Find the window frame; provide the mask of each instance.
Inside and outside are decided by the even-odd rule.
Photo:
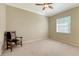
[[[62,16],[64,17],[57,18],[56,21],[56,33],[68,33],[68,35],[71,31],[71,20],[71,16]],[[63,26],[61,28],[66,24],[60,23],[62,24],[58,24],[58,20],[62,22],[61,20],[65,18],[66,18],[69,17],[70,19],[66,21],[68,21],[69,22],[65,25],[69,26],[67,27],[67,31],[63,31],[59,30],[58,32],[58,25],[59,25]]]

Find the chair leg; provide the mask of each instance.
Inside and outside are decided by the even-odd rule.
[[[17,42],[15,42],[15,43],[17,47]]]
[[[12,46],[11,48],[11,53],[12,51]]]
[[[6,46],[7,50],[10,49],[12,53],[12,43],[11,41],[9,45],[7,41],[7,48]]]
[[[21,42],[21,47],[22,45],[22,40]]]
[[[12,53],[12,42],[11,44],[11,49],[10,47]]]
[[[9,49],[8,44],[8,42],[6,47],[7,51]]]

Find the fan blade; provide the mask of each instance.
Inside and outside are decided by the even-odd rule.
[[[42,10],[45,10],[45,7],[43,7]]]
[[[51,7],[50,5],[49,8],[53,9],[52,5]]]
[[[46,3],[49,4],[54,4],[52,3]]]
[[[45,5],[43,4],[34,4],[37,5]]]

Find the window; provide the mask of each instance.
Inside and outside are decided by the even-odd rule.
[[[71,17],[69,16],[65,16],[67,17],[64,17],[56,19],[56,32],[65,33],[70,33],[70,23]]]

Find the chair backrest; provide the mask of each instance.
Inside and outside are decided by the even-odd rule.
[[[15,39],[16,37],[16,31],[12,31],[11,34],[11,39]]]
[[[11,33],[10,32],[6,32],[6,39],[11,39]]]
[[[6,39],[15,39],[16,37],[16,31],[9,31],[11,32],[6,32]]]

